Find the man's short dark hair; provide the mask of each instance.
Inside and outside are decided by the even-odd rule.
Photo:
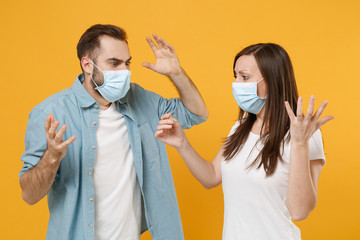
[[[122,28],[112,25],[107,25],[97,24],[92,26],[88,29],[86,31],[81,37],[77,45],[77,54],[80,61],[84,56],[88,55],[94,61],[96,60],[98,55],[98,51],[100,47],[99,37],[105,35],[127,42],[127,37],[126,33]]]

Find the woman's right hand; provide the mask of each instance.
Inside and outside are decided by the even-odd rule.
[[[186,140],[186,136],[177,119],[173,118],[170,112],[162,116],[156,131],[155,136],[157,139],[164,143],[174,147],[178,148],[182,147],[185,140]]]

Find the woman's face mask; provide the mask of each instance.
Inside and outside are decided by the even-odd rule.
[[[257,114],[260,112],[264,105],[266,101],[266,97],[264,98],[260,98],[257,94],[257,84],[264,80],[263,77],[260,81],[256,82],[234,82],[232,83],[232,87],[233,95],[237,103],[241,109],[245,111],[250,113]]]

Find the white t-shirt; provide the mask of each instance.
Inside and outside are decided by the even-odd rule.
[[[285,203],[287,191],[290,159],[290,143],[285,144],[283,155],[284,163],[279,162],[275,173],[270,177],[266,177],[263,167],[256,169],[257,165],[252,168],[247,168],[255,159],[262,147],[262,143],[258,143],[254,150],[253,148],[260,136],[250,132],[249,136],[243,147],[237,155],[229,161],[222,160],[221,167],[225,210],[224,208],[224,215],[223,240],[297,240],[301,239],[300,229],[291,221],[291,217]],[[310,160],[321,159],[325,162],[321,132],[317,130],[309,141],[309,156]],[[238,121],[233,127],[229,135],[235,131],[239,124]]]
[[[94,169],[95,200],[95,240],[116,240],[120,239],[133,240],[139,240],[141,228],[141,194],[133,163],[133,157],[124,116],[116,110],[116,106],[112,103],[108,109],[99,111],[99,120],[97,132],[97,142],[98,146]]]

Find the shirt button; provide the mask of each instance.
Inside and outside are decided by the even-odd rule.
[[[93,198],[89,198],[89,201],[92,202],[94,201]]]
[[[96,147],[93,145],[92,148],[94,151]]]
[[[92,171],[89,171],[88,175],[92,176]]]
[[[89,224],[89,228],[93,228],[93,224]]]
[[[97,124],[97,122],[94,121],[93,124],[95,127]]]
[[[100,106],[97,104],[96,103],[95,108],[98,108]]]

